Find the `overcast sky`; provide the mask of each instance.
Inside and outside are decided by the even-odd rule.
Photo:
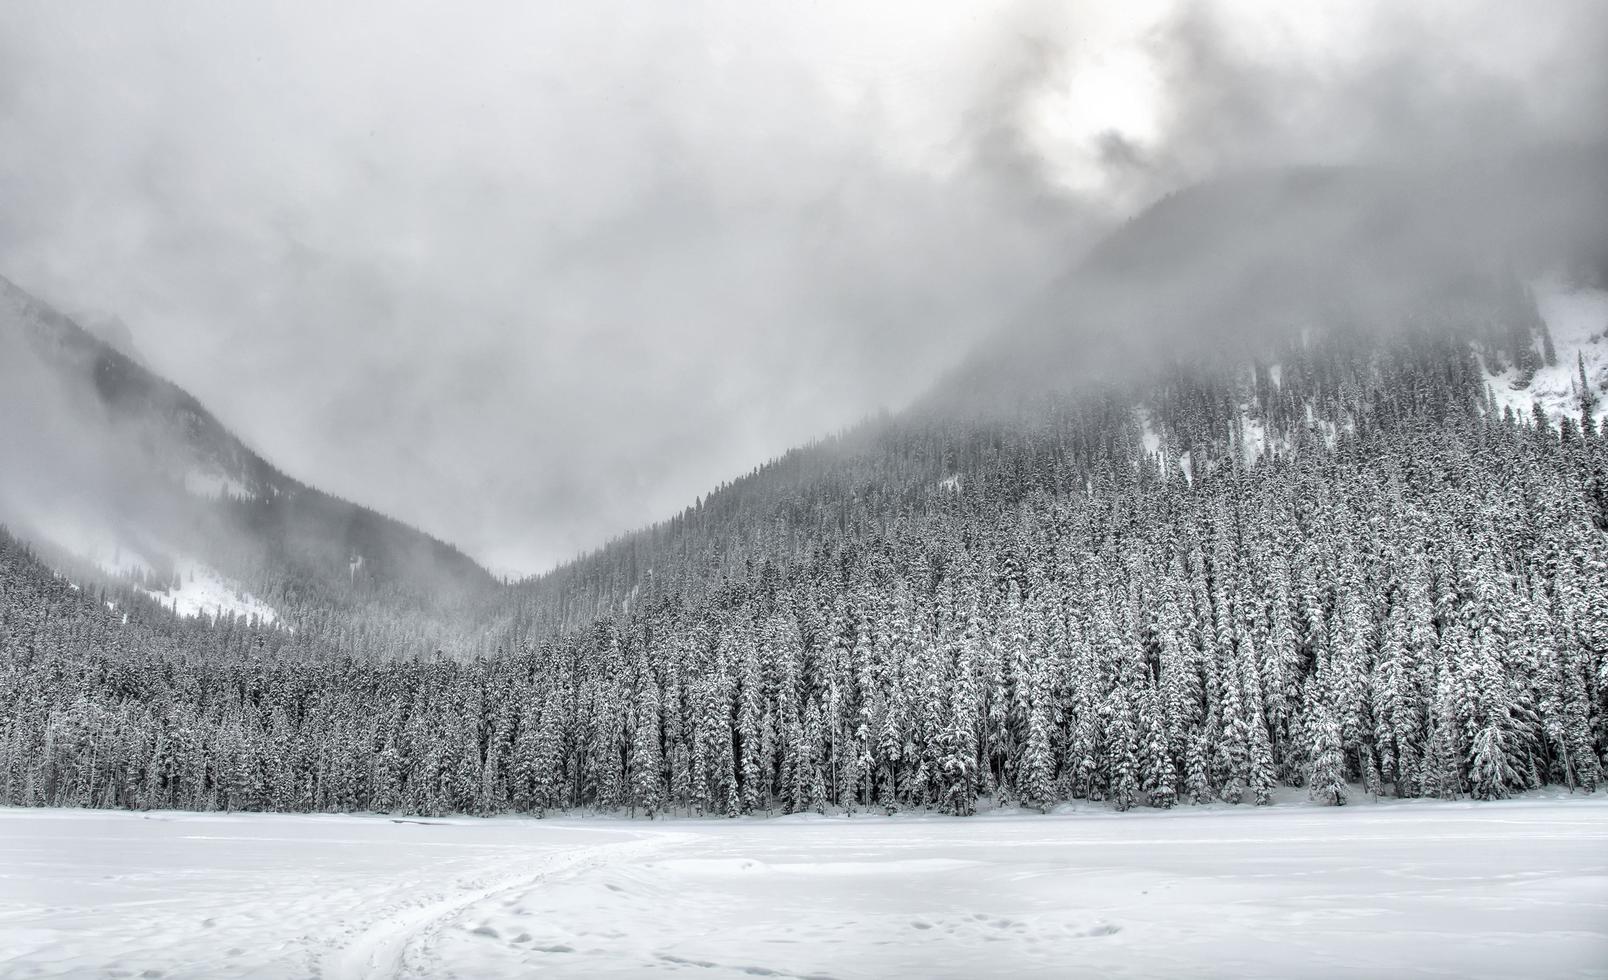
[[[0,6],[0,272],[70,312],[122,318],[149,364],[189,389],[281,469],[454,541],[498,572],[533,572],[687,505],[695,496],[804,440],[909,400],[1076,257],[1102,229],[1179,183],[1242,165],[1434,156],[1486,149],[1493,138],[1601,137],[1606,36],[1600,0],[1388,2],[1384,0],[1062,3],[997,0],[743,0],[436,3],[354,0],[329,5],[9,0]]]

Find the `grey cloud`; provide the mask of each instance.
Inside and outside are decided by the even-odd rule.
[[[1319,46],[1296,60],[1277,44],[1255,49],[1242,40],[1248,26],[1234,17],[1234,4],[1194,2],[1183,7],[1147,40],[1162,70],[1171,107],[1166,139],[1156,151],[1177,177],[1290,161],[1327,164],[1384,163],[1415,166],[1498,155],[1544,141],[1598,142],[1608,136],[1603,108],[1608,97],[1608,9],[1593,0],[1561,0],[1543,7],[1476,0],[1431,0],[1418,4],[1359,2],[1345,16],[1346,37],[1329,50]]]
[[[938,4],[496,4],[470,11],[424,3],[347,3],[315,17],[294,7],[221,10],[174,2],[53,4],[25,0],[0,10],[0,271],[67,308],[104,310],[126,321],[150,364],[191,390],[271,460],[297,476],[426,528],[500,569],[536,570],[677,509],[710,487],[799,442],[913,398],[1073,261],[1124,210],[1210,172],[1307,157],[1462,151],[1481,134],[1545,137],[1571,128],[1565,107],[1535,103],[1543,75],[1559,101],[1586,107],[1602,78],[1578,58],[1601,18],[1580,0],[1561,0],[1511,72],[1468,64],[1466,44],[1428,45],[1435,23],[1372,25],[1337,75],[1311,72],[1240,43],[1246,15],[1233,3],[1178,6],[1135,40],[1156,63],[1170,108],[1158,139],[1115,128],[1073,148],[1091,160],[1063,160],[1031,109],[1078,72],[1077,44],[1110,19],[1109,7],[963,0]],[[1073,162],[1105,174],[1104,184],[1074,190],[1062,176]]]

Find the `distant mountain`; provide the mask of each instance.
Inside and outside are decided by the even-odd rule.
[[[457,634],[469,611],[497,589],[494,578],[456,548],[369,509],[328,495],[283,473],[243,443],[192,396],[6,279],[0,279],[0,448],[6,461],[6,479],[0,482],[0,520],[81,575],[134,582],[179,613],[253,616],[287,625],[336,617],[374,619],[417,634],[383,641],[410,651]]]
[[[307,495],[213,430],[198,406],[151,395],[99,347],[62,405],[31,394],[40,439],[108,430],[82,462],[74,487],[156,466],[156,484],[106,498],[100,510],[161,535],[178,535],[204,487],[248,560],[267,570],[300,633],[149,615],[148,597],[91,595],[0,535],[0,794],[19,804],[485,813],[583,807],[637,814],[931,808],[967,815],[983,797],[1045,810],[1066,799],[1106,801],[1115,810],[1217,801],[1269,805],[1288,784],[1335,805],[1355,794],[1493,799],[1545,785],[1592,789],[1608,781],[1608,443],[1602,420],[1608,362],[1608,291],[1601,287],[1597,178],[1567,153],[1431,180],[1421,175],[1313,168],[1242,175],[1182,191],[1134,218],[915,406],[785,454],[700,499],[677,516],[505,590],[388,524],[362,535],[293,502]],[[446,622],[485,657],[375,657],[409,649],[401,637]],[[35,313],[17,319],[52,344],[78,335]],[[445,580],[471,598],[444,610],[430,585]],[[100,412],[134,424],[96,427],[77,415],[86,400]],[[366,559],[344,582],[339,559],[349,547]],[[396,560],[372,536],[429,561]]]
[[[1523,333],[1542,329],[1525,284],[1551,275],[1579,287],[1608,287],[1608,147],[1549,148],[1450,172],[1336,167],[1281,168],[1232,175],[1183,188],[1154,203],[1103,240],[1050,289],[1001,327],[935,394],[936,402],[956,401],[962,414],[1044,392],[1147,378],[1181,363],[1272,361],[1275,351],[1304,333],[1339,330],[1390,336],[1405,330],[1452,330],[1522,357]]]

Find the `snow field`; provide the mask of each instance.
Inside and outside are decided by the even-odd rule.
[[[1472,977],[1608,977],[1608,800],[1590,805],[1257,810],[950,819],[925,818],[742,822],[701,827],[694,843],[477,905],[418,949],[407,976],[479,976],[630,977],[688,971],[699,977],[1374,977],[1420,975]]]
[[[0,809],[0,977],[613,977],[683,974],[690,977],[1294,977],[1608,977],[1608,793],[1486,804],[1399,802],[1344,807],[1198,808],[1116,814],[1086,805],[1055,815],[789,817],[776,819],[623,821],[608,818],[396,820],[377,816],[220,815]]]
[[[151,597],[181,617],[202,616],[215,619],[225,615],[255,617],[263,624],[272,624],[277,618],[276,611],[205,564],[184,559],[177,564],[178,586],[164,591],[143,590]]]
[[[396,975],[398,942],[426,936],[430,923],[449,917],[458,905],[477,900],[508,880],[531,881],[549,864],[603,846],[642,839],[634,826],[548,828],[534,834],[526,820],[396,821],[387,817],[105,812],[98,811],[0,809],[0,977],[356,977]]]

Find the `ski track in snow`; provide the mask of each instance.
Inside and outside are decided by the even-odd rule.
[[[514,874],[499,876],[489,883],[423,906],[393,910],[339,951],[323,971],[323,976],[339,980],[388,980],[409,975],[406,958],[410,948],[424,947],[455,918],[479,903],[490,901],[508,893],[533,889],[546,880],[569,873],[594,869],[625,858],[639,857],[695,835],[666,831],[643,832],[621,829],[639,839],[613,844],[595,845],[562,852],[539,863],[534,871],[527,867]]]

